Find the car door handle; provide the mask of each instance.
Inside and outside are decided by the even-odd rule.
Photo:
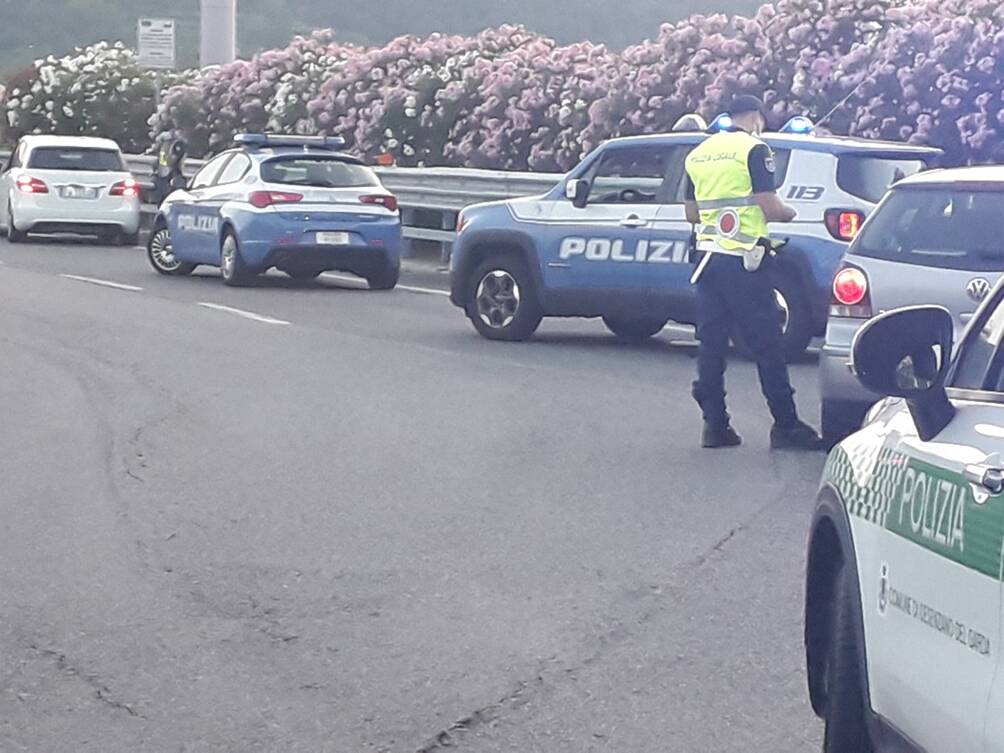
[[[622,226],[634,228],[642,227],[648,224],[648,221],[635,214],[631,214],[621,220],[620,223]]]
[[[963,471],[963,475],[966,480],[981,487],[992,494],[998,495],[1004,492],[1004,469],[983,465],[967,465]]]

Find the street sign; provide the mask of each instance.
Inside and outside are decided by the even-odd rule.
[[[176,64],[175,55],[175,19],[162,19],[140,18],[138,24],[138,63],[140,67],[156,69],[174,69]]]

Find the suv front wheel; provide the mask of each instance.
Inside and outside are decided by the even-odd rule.
[[[480,263],[468,279],[466,301],[466,313],[478,332],[488,340],[521,341],[530,337],[536,330],[542,319],[541,308],[535,294],[529,270],[524,261],[515,255],[504,255],[487,259]]]
[[[825,698],[825,729],[823,753],[874,753],[866,719],[865,678],[861,657],[854,601],[859,599],[857,586],[846,567],[841,567],[835,577],[828,647],[823,670]]]

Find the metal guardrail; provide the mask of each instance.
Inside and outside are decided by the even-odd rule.
[[[376,167],[375,171],[388,189],[397,196],[402,210],[403,233],[408,239],[430,241],[449,245],[454,240],[457,215],[465,206],[481,202],[540,194],[550,190],[561,180],[562,174],[510,172],[478,169],[436,167],[432,168]],[[152,178],[156,159],[151,155],[124,155],[129,169],[146,190],[152,189]],[[184,173],[189,178],[205,163],[201,160],[186,158]],[[10,152],[0,151],[0,164],[6,161]]]

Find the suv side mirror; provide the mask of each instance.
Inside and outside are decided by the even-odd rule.
[[[566,196],[576,208],[584,208],[587,204],[588,198],[590,191],[590,185],[589,181],[581,179],[571,179],[566,184]]]
[[[855,336],[852,348],[852,367],[860,382],[867,388],[879,394],[905,398],[921,439],[929,442],[953,420],[955,410],[948,398],[945,388],[945,379],[951,358],[954,330],[952,316],[948,310],[939,306],[914,306],[897,309],[880,315],[865,323]]]

